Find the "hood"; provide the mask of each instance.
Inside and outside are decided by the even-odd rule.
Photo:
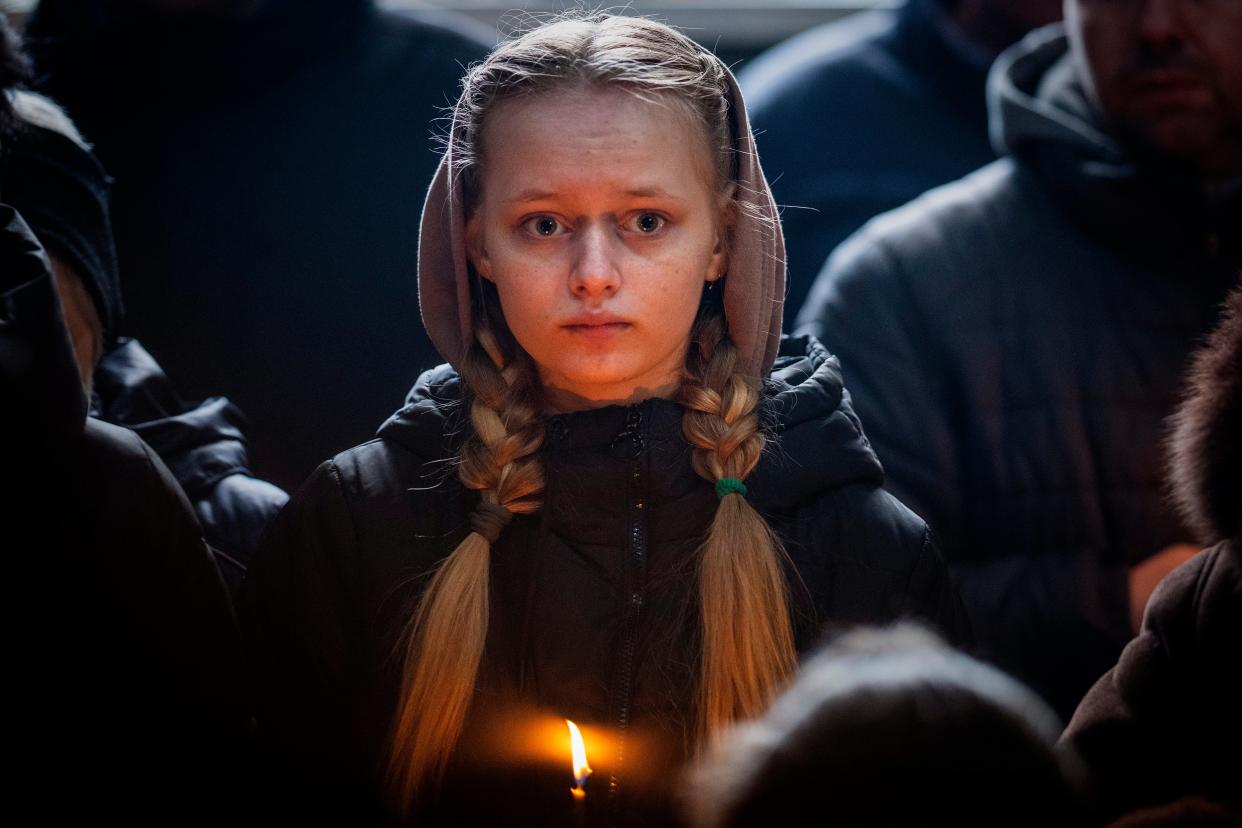
[[[1031,167],[1077,224],[1092,233],[1113,238],[1133,248],[1231,247],[1237,239],[1228,229],[1242,226],[1242,186],[1206,187],[1189,167],[1166,158],[1137,154],[1116,139],[1083,84],[1062,23],[1036,30],[1001,55],[992,68],[988,83],[989,128],[996,150]]]
[[[738,167],[738,220],[730,239],[728,272],[723,280],[725,316],[729,334],[738,350],[740,369],[753,376],[764,376],[773,364],[779,345],[785,282],[785,250],[777,210],[762,170],[740,90],[731,72],[721,64],[726,76]],[[453,115],[450,141],[427,195],[420,228],[418,272],[420,315],[435,347],[449,363],[458,366],[472,340],[470,273],[466,260],[465,219],[460,178],[452,174],[464,118],[459,104]]]
[[[243,415],[228,399],[220,397],[210,398],[196,404],[187,404],[177,396],[163,370],[150,354],[134,339],[122,339],[114,350],[104,356],[94,374],[93,415],[112,423],[122,425],[134,431],[160,456],[191,500],[203,494],[222,478],[237,473],[248,474]]]
[[[780,340],[780,349],[765,383],[765,397],[760,414],[765,427],[778,438],[769,442],[766,456],[747,481],[757,508],[771,510],[787,508],[813,499],[825,490],[854,483],[878,486],[883,482],[883,469],[862,430],[843,385],[839,361],[811,336],[785,337]],[[427,461],[455,457],[465,422],[460,378],[449,364],[424,372],[407,396],[406,404],[379,429],[378,437],[394,442]],[[612,406],[552,417],[550,428],[562,422],[570,431],[597,430],[601,423],[612,423],[615,437],[625,429],[627,406]],[[656,421],[678,423],[683,409],[671,400],[651,399],[633,407],[649,407]]]
[[[39,95],[21,90],[10,93],[20,125],[0,161],[0,195],[20,212],[50,254],[59,257],[74,271],[90,294],[103,327],[102,336],[106,348],[113,345],[123,317],[123,302],[109,213],[111,180],[58,105]]]
[[[41,246],[20,215],[10,205],[0,204],[0,385],[6,402],[0,408],[0,423],[8,441],[5,445],[24,451],[54,450],[79,436],[86,422],[86,401],[49,262]]]
[[[839,361],[813,336],[782,337],[779,355],[765,385],[764,421],[778,438],[746,483],[756,492],[755,503],[760,510],[782,508],[816,499],[825,490],[851,484],[882,485],[884,478],[881,464],[864,433],[844,385]]]
[[[1242,531],[1242,285],[1241,281],[1227,299],[1222,321],[1203,349],[1196,354],[1190,371],[1186,398],[1172,419],[1173,428],[1169,446],[1172,460],[1170,477],[1174,496],[1184,516],[1205,545],[1240,535]]]

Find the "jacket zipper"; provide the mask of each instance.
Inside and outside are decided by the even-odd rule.
[[[626,488],[631,500],[628,507],[629,525],[628,541],[632,571],[621,654],[618,704],[616,716],[617,748],[608,790],[610,805],[611,823],[615,825],[619,811],[620,784],[626,745],[626,733],[629,721],[637,627],[644,600],[642,590],[646,575],[647,534],[644,492],[643,455],[646,446],[643,431],[643,410],[635,406],[627,414],[624,429],[615,440],[627,439],[631,442],[632,459],[629,470],[629,484]]]

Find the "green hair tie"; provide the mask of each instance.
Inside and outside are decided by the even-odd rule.
[[[735,493],[746,497],[748,489],[741,480],[734,478],[721,478],[716,481],[715,488],[716,493],[719,499],[723,499],[726,495]]]

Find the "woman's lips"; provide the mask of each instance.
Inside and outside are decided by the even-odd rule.
[[[627,330],[631,327],[630,323],[622,321],[596,321],[579,323],[569,323],[562,327],[573,335],[590,340],[600,341],[612,338]]]

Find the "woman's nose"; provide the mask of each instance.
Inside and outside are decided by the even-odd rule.
[[[620,286],[620,277],[618,241],[608,227],[592,224],[576,233],[570,277],[570,289],[577,297],[584,298],[612,295]]]

